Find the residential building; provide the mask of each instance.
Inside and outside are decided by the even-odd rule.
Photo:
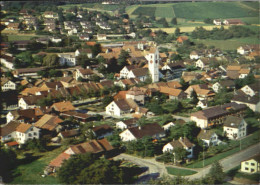
[[[15,90],[16,90],[16,83],[13,82],[7,78],[1,78],[1,87],[2,91]]]
[[[252,111],[256,112],[260,112],[260,96],[258,95],[253,96],[247,95],[243,93],[235,92],[235,94],[232,100],[230,101],[233,102],[240,104],[244,104],[252,110]]]
[[[108,106],[107,104],[106,110],[106,114],[113,116],[120,116],[124,114],[133,112],[138,106],[134,100],[130,99],[119,99],[121,100],[116,100],[112,101]]]
[[[220,89],[224,88],[229,89],[233,89],[235,88],[235,84],[234,80],[222,80],[224,81],[217,82],[213,84],[212,88],[214,91],[215,92],[219,92],[220,90]]]
[[[260,172],[260,155],[259,153],[250,158],[241,162],[241,172],[243,172],[247,173],[252,174]]]
[[[201,128],[204,129],[209,127],[218,125],[223,124],[227,116],[232,115],[241,116],[246,109],[248,107],[244,104],[238,104],[234,102],[230,103],[228,103],[221,105],[213,107],[193,113],[192,113],[190,117],[191,121],[197,122],[196,123],[196,125]]]
[[[224,122],[224,125],[223,130],[227,137],[232,140],[239,139],[247,135],[247,124],[243,118],[235,116],[228,116]]]
[[[210,146],[214,146],[218,145],[221,141],[218,139],[218,135],[214,132],[216,131],[210,130],[204,130],[202,129],[198,135],[197,138],[203,141],[204,146],[208,147]]]
[[[173,154],[174,154],[174,149],[178,148],[182,148],[186,150],[188,153],[187,158],[192,158],[193,156],[193,149],[195,146],[195,144],[191,143],[188,138],[184,137],[184,138],[181,137],[177,140],[173,140],[173,141],[168,143],[165,145],[164,146],[162,150],[164,152],[162,153],[169,152]]]
[[[75,79],[78,80],[80,78],[85,79],[89,79],[93,74],[94,76],[94,72],[90,69],[85,69],[81,68],[79,69],[75,69],[77,70],[73,73],[75,74]]]
[[[119,134],[120,137],[123,142],[126,142],[135,140],[143,138],[145,136],[149,136],[155,139],[160,139],[163,137],[165,137],[165,133],[162,127],[156,123],[152,123],[154,124],[147,124],[142,127],[134,127],[126,129],[126,130]]]
[[[59,58],[59,64],[62,66],[66,65],[71,66],[75,66],[76,64],[76,58],[75,53],[71,52],[72,53],[60,53],[58,54]]]
[[[106,124],[104,124],[102,125],[93,127],[92,130],[94,135],[97,139],[101,139],[107,136],[109,136],[113,134],[113,128]]]
[[[33,108],[31,109],[39,107],[37,104],[37,102],[41,99],[45,97],[42,95],[30,95],[32,96],[22,97],[20,98],[18,102],[18,106],[23,109],[28,109]]]
[[[35,127],[51,132],[58,132],[60,131],[62,127],[62,126],[58,124],[63,122],[63,120],[61,120],[58,116],[54,116],[49,114],[46,114],[40,118],[34,125]]]
[[[130,118],[132,119],[123,120],[116,123],[116,128],[118,128],[122,130],[124,130],[128,128],[136,127],[137,125],[138,119],[136,118]]]
[[[89,57],[87,58],[92,58],[93,57],[92,50],[90,49],[78,49],[75,51],[75,55],[76,57],[80,55],[86,55]]]
[[[224,25],[244,25],[244,21],[243,23],[240,19],[225,19],[223,22]]]
[[[221,25],[222,23],[223,22],[219,19],[214,19],[213,22],[215,25]]]
[[[63,102],[59,102],[55,103],[50,107],[52,108],[56,111],[60,112],[61,113],[69,111],[73,111],[77,109],[72,105],[73,104],[69,101],[65,101]]]

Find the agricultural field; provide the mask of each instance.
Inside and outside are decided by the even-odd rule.
[[[155,17],[160,17],[171,18],[175,17],[174,11],[172,6],[168,6],[166,7],[157,7],[155,13]]]
[[[178,17],[190,19],[198,19],[213,18],[211,19],[218,18],[226,18],[247,17],[257,17],[259,13],[257,9],[253,9],[247,5],[239,3],[240,2],[198,2],[194,3],[177,3],[177,4],[173,6],[176,17]]]
[[[154,16],[155,15],[156,7],[138,7],[137,10],[136,8],[132,14],[137,15],[141,14],[147,16]]]

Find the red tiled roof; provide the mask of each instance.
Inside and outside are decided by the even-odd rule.
[[[70,155],[66,153],[62,153],[59,155],[49,163],[49,166],[57,167],[61,167],[61,166],[64,161],[65,160],[69,159],[71,155]]]

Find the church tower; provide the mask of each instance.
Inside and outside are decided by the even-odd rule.
[[[149,73],[150,73],[152,80],[153,84],[155,82],[159,82],[159,52],[157,48],[156,47],[152,47],[149,52],[148,57],[147,55],[148,63]]]

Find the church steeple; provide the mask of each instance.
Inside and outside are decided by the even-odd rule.
[[[156,47],[152,47],[150,50],[148,57],[148,66],[149,70],[152,80],[152,82],[158,82],[159,80],[159,52],[157,48]]]

